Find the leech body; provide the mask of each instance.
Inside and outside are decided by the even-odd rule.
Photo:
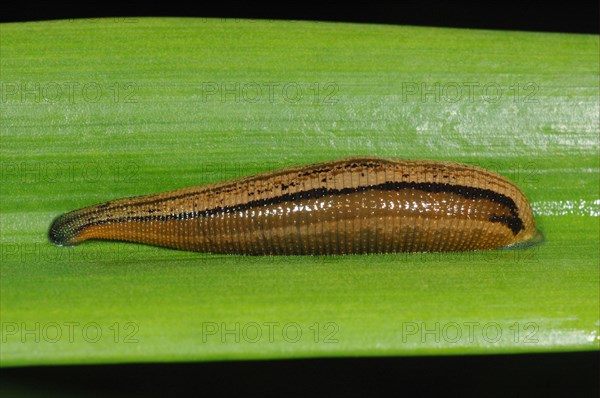
[[[50,240],[59,245],[74,245],[90,239],[129,241],[189,251],[258,255],[310,255],[483,250],[521,244],[540,239],[529,203],[519,188],[508,180],[488,170],[463,164],[431,161],[414,161],[361,157],[286,169],[209,185],[181,189],[169,192],[116,200],[80,209],[59,216],[50,227]]]

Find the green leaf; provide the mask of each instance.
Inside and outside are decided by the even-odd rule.
[[[484,31],[355,24],[203,19],[113,19],[1,24],[1,278],[2,366],[338,356],[462,354],[590,350],[599,349],[599,37],[590,35]],[[459,161],[486,167],[510,178],[522,188],[531,201],[546,242],[532,249],[452,254],[417,254],[323,257],[243,257],[181,252],[127,243],[91,242],[70,249],[50,245],[46,233],[53,218],[64,212],[103,201],[209,183],[288,166],[329,160],[352,155]]]

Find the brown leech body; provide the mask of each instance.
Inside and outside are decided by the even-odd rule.
[[[128,241],[191,251],[260,255],[310,255],[482,250],[522,244],[541,240],[541,235],[536,229],[530,205],[521,190],[510,181],[488,170],[463,164],[429,161],[410,161],[364,157],[357,157],[277,171],[225,182],[155,194],[116,200],[63,214],[54,221],[49,232],[50,239],[57,245],[73,245],[92,239]]]

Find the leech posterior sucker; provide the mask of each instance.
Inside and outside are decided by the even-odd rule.
[[[115,200],[66,213],[54,220],[49,232],[50,241],[58,245],[75,245],[90,239],[126,241],[199,252],[257,255],[326,255],[413,252],[446,252],[480,250],[526,245],[541,241],[543,237],[536,228],[531,207],[520,189],[504,177],[479,167],[447,162],[398,160],[369,157],[355,157],[335,161],[285,169],[229,181],[150,195]]]

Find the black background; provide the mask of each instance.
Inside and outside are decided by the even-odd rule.
[[[28,396],[51,396],[170,397],[186,396],[189,390],[192,396],[214,397],[221,396],[260,397],[361,397],[368,398],[380,396],[407,397],[540,397],[599,397],[598,381],[600,369],[598,352],[582,353],[427,357],[349,358],[329,359],[153,364],[39,367],[2,369],[0,379],[0,395],[5,398],[18,394]]]
[[[327,396],[428,396],[436,392],[445,396],[599,396],[600,356],[598,352],[564,353],[475,356],[319,359],[302,360],[195,363],[37,367],[4,369],[0,373],[0,393],[4,398],[13,393],[59,396],[80,396],[87,391],[92,396],[173,396],[185,393],[187,388],[198,395],[214,397],[226,394],[242,396]],[[170,3],[159,6],[123,4],[109,8],[101,3],[87,2],[58,7],[53,1],[45,5],[13,4],[13,10],[5,9],[0,16],[2,22],[34,21],[38,20],[127,16],[180,16],[310,20],[510,30],[583,33],[598,34],[598,2],[576,3],[527,2],[517,3],[499,2],[467,4],[422,1],[418,3],[385,5],[358,3],[308,8],[293,4],[281,9],[254,5],[250,7],[226,2],[180,7]]]
[[[577,2],[573,1],[556,3],[550,0],[545,1],[497,2],[484,1],[469,3],[433,1],[423,0],[409,3],[400,1],[390,4],[375,4],[360,2],[353,4],[347,2],[338,4],[324,3],[314,6],[290,3],[283,6],[274,5],[240,4],[229,2],[191,2],[182,6],[169,2],[155,4],[143,3],[133,5],[125,3],[109,6],[101,2],[73,2],[59,7],[54,1],[46,4],[12,3],[11,8],[6,7],[0,15],[0,20],[6,22],[58,19],[105,17],[124,16],[164,16],[275,19],[310,20],[373,23],[491,29],[584,33],[598,34],[599,19],[598,1]]]

